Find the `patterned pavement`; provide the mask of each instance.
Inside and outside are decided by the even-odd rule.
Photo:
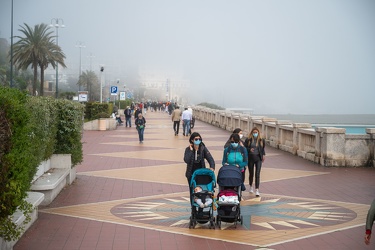
[[[326,168],[270,147],[266,148],[267,156],[261,172],[261,197],[257,197],[245,191],[241,203],[242,224],[222,223],[221,228],[209,229],[209,223],[197,225],[195,229],[189,229],[190,210],[188,191],[184,175],[186,166],[183,162],[184,149],[188,144],[188,137],[174,136],[170,118],[166,113],[148,112],[145,116],[147,120],[144,144],[139,144],[136,129],[119,126],[115,131],[85,131],[83,136],[84,146],[84,162],[77,167],[77,180],[70,186],[65,188],[52,204],[39,210],[39,219],[25,234],[13,249],[214,249],[374,249],[374,242],[368,247],[363,243],[365,215],[375,194],[375,169],[355,168]],[[220,168],[224,144],[230,133],[197,120],[194,130],[202,134],[203,140],[216,160],[216,174]]]

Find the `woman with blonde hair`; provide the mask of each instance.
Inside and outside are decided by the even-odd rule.
[[[260,174],[262,163],[265,159],[265,141],[262,137],[260,132],[258,128],[254,127],[249,134],[247,138],[244,143],[244,147],[246,147],[248,154],[249,181],[250,188],[249,192],[252,193],[254,192],[252,184],[253,184],[254,174],[254,165],[255,167],[255,193],[258,198],[260,195],[259,191],[260,181]]]

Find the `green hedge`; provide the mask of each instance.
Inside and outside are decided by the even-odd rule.
[[[40,163],[44,160],[50,158],[52,154],[71,154],[73,166],[83,161],[81,136],[83,127],[83,121],[84,105],[79,103],[66,100],[41,97],[33,97],[17,90],[5,87],[0,87],[0,236],[6,240],[13,240],[18,237],[22,229],[17,229],[10,216],[19,208],[26,216],[31,207],[24,200],[30,188],[32,180]]]
[[[89,121],[101,118],[109,118],[111,114],[112,110],[111,106],[107,103],[88,102],[87,104],[86,102],[85,115],[85,120]]]

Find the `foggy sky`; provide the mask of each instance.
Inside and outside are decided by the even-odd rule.
[[[82,49],[82,63],[88,65],[88,57],[91,53],[96,57],[91,59],[95,71],[100,63],[104,63],[109,67],[120,67],[124,72],[141,68],[184,71],[184,77],[192,82],[189,94],[192,104],[205,101],[226,107],[254,108],[255,113],[329,114],[375,114],[375,1],[371,0],[241,0],[111,0],[102,1],[82,0],[14,0],[14,35],[19,35],[19,25],[26,23],[31,26],[42,23],[50,24],[52,18],[62,18],[66,27],[59,30],[59,43],[67,57],[66,62],[78,66],[79,50],[75,45],[80,41],[84,42],[86,48]],[[10,0],[0,0],[0,37],[10,38]]]

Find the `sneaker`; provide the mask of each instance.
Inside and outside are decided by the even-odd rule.
[[[250,188],[249,193],[254,193],[253,187],[251,185]]]
[[[255,193],[256,197],[259,197],[260,196],[259,189],[256,189]]]

